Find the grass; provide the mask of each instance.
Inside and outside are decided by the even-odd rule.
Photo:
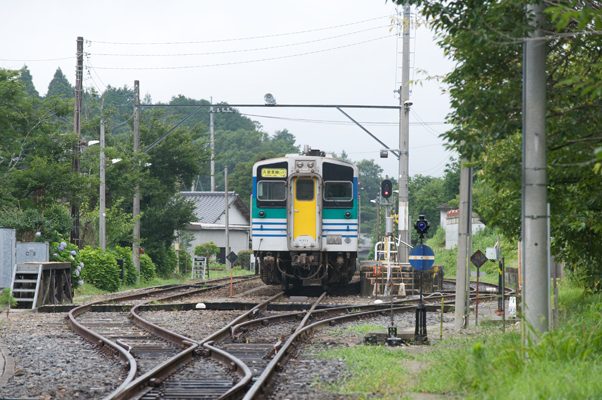
[[[341,394],[358,394],[377,393],[383,396],[382,399],[399,399],[399,394],[404,392],[409,384],[408,371],[404,366],[410,356],[397,348],[378,346],[355,346],[348,348],[335,348],[319,353],[316,357],[329,359],[336,358],[344,359],[350,367],[351,376],[344,381],[332,386],[323,386],[323,389]]]
[[[185,284],[191,282],[189,275],[187,275],[180,278],[161,278],[157,277],[148,282],[141,282],[140,284],[130,285],[121,285],[117,292],[150,287],[177,284]],[[86,301],[91,297],[110,293],[110,292],[99,289],[88,283],[84,283],[84,285],[75,289],[75,295],[78,301]],[[210,271],[210,279],[226,277],[230,277],[230,271],[224,271]],[[233,268],[233,276],[241,276],[254,274],[253,271],[244,270],[237,268]]]
[[[319,353],[317,357],[345,359],[351,370],[351,376],[338,383],[324,388],[336,393],[363,395],[377,393],[380,398],[399,398],[411,392],[422,392],[443,394],[470,399],[602,399],[602,324],[602,296],[564,282],[560,286],[560,306],[564,311],[558,326],[542,336],[538,342],[522,343],[520,330],[501,332],[499,327],[484,328],[480,327],[472,335],[464,334],[444,340],[415,355],[407,354],[398,349],[379,346],[358,346],[347,348],[334,348]],[[376,326],[360,325],[354,328],[360,333],[376,330]],[[411,362],[421,365],[420,371],[408,371]]]
[[[425,244],[432,248],[435,254],[435,264],[445,265],[445,278],[456,278],[457,252],[457,247],[449,250],[445,249],[445,231],[439,227],[433,238],[427,240]],[[473,253],[480,249],[484,254],[487,247],[494,247],[497,240],[498,232],[494,229],[487,227],[473,235],[472,248]],[[506,267],[518,268],[518,256],[517,243],[514,241],[501,236],[501,245]],[[486,276],[480,279],[485,282],[498,283],[499,275],[497,262],[486,262],[480,269],[481,272],[485,272]],[[471,263],[471,271],[477,271],[476,267]]]

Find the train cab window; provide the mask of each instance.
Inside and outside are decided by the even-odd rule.
[[[266,201],[273,200],[285,200],[286,196],[285,183],[284,181],[260,181],[257,185],[257,196],[258,200]]]
[[[346,182],[326,181],[325,184],[324,196],[324,200],[329,201],[352,201],[352,182]]]
[[[314,199],[314,188],[315,184],[313,179],[296,179],[296,199],[299,201],[310,201]]]

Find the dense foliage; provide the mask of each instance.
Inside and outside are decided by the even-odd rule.
[[[55,242],[50,243],[49,253],[50,253],[49,257],[50,261],[64,262],[68,262],[72,264],[72,284],[73,288],[83,285],[83,270],[85,266],[85,263],[80,250],[73,244],[63,241],[59,243]]]
[[[194,253],[196,255],[202,257],[210,258],[218,254],[219,254],[220,250],[214,243],[215,242],[211,241],[210,242],[195,246]]]
[[[81,274],[83,281],[91,284],[100,289],[112,292],[117,291],[120,281],[120,271],[114,256],[108,253],[102,252],[101,248],[93,248],[89,246],[80,251],[80,259],[84,264]]]
[[[521,187],[521,167],[522,73],[523,39],[531,29],[528,22],[533,16],[527,15],[525,5],[533,2],[522,0],[475,2],[471,0],[442,1],[438,0],[414,0],[439,36],[439,44],[456,63],[456,68],[443,79],[448,86],[453,110],[448,119],[455,127],[443,135],[472,165],[481,168],[478,179],[482,181],[480,211],[491,224],[499,226],[508,237],[520,237]],[[548,201],[551,205],[551,252],[561,257],[584,283],[599,288],[602,277],[602,196],[602,181],[593,168],[597,159],[602,153],[598,150],[602,139],[602,119],[599,115],[602,95],[602,36],[593,33],[602,23],[599,2],[587,1],[544,2],[547,16],[545,23],[547,54],[547,115]]]

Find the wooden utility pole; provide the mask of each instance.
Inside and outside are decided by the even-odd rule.
[[[76,54],[77,58],[76,71],[75,96],[74,109],[74,132],[78,138],[72,165],[72,171],[77,174],[80,172],[80,154],[82,145],[81,134],[81,115],[83,87],[83,37],[78,37]],[[79,212],[79,206],[76,200],[72,200],[71,209],[71,214],[74,219],[74,228],[71,233],[71,242],[79,246],[80,229]]]
[[[139,218],[140,212],[140,183],[138,182],[136,186],[136,191],[133,203],[133,218],[135,219],[135,223],[133,233],[134,239],[132,247],[133,259],[136,269],[138,275],[137,278],[138,285],[140,282],[140,224]],[[134,123],[133,140],[134,138],[133,149],[134,153],[140,153],[140,113],[139,106],[140,102],[139,93],[140,95],[139,80],[134,80],[134,91],[135,95],[134,102]],[[139,174],[141,166],[138,162],[137,169],[137,173]]]

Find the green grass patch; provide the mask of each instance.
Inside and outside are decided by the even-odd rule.
[[[520,331],[501,333],[496,327],[477,336],[443,341],[427,353],[417,356],[419,360],[426,361],[428,365],[424,370],[413,390],[438,393],[456,393],[470,399],[583,399],[602,398],[602,380],[598,379],[602,371],[602,295],[585,292],[581,289],[562,285],[561,290],[560,306],[566,310],[560,326],[544,335],[538,342],[522,344]]]
[[[398,348],[381,346],[356,346],[348,348],[334,348],[319,353],[317,357],[326,359],[339,358],[345,360],[349,366],[352,374],[348,379],[331,386],[323,386],[324,390],[340,394],[370,394],[377,393],[384,396],[378,398],[389,399],[399,399],[401,394],[406,391],[408,384],[408,371],[404,366],[407,360],[413,358]]]

